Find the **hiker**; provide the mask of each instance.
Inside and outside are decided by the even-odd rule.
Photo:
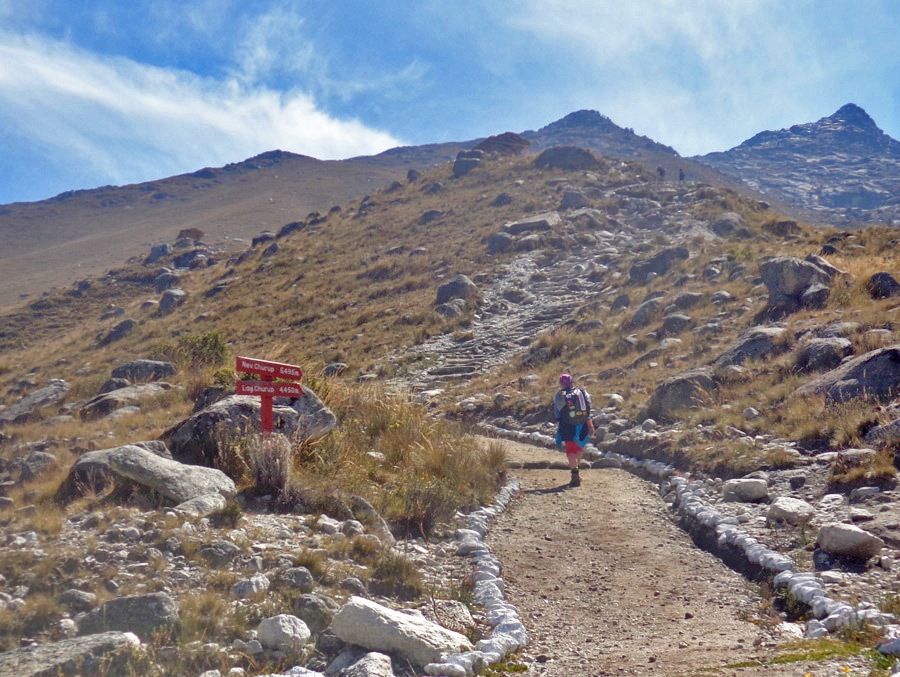
[[[685,173],[682,168],[679,168],[679,182],[684,182],[685,178]]]
[[[571,473],[570,487],[580,486],[579,468],[584,447],[595,430],[590,417],[591,409],[591,397],[584,389],[574,387],[572,376],[566,373],[559,377],[560,390],[554,396],[554,416],[558,423],[556,438],[557,447],[562,451],[564,446]]]

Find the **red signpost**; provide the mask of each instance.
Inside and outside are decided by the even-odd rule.
[[[298,366],[252,358],[237,356],[236,361],[236,371],[240,373],[249,373],[261,376],[262,381],[238,381],[236,385],[236,394],[258,396],[262,399],[260,412],[262,433],[271,433],[273,429],[273,397],[280,396],[296,398],[303,395],[303,388],[299,383],[289,382],[273,382],[274,378],[294,379],[298,380],[302,378],[302,370]]]

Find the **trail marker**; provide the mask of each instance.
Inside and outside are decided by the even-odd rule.
[[[239,356],[236,359],[236,371],[260,376],[262,380],[258,381],[237,381],[236,386],[236,394],[259,396],[261,400],[260,416],[262,434],[271,433],[273,429],[273,398],[279,396],[297,398],[303,396],[303,388],[299,383],[289,382],[273,382],[274,378],[294,379],[298,380],[302,378],[302,371],[299,366]]]

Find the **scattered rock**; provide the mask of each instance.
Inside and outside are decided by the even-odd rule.
[[[767,511],[766,516],[767,521],[771,523],[787,522],[789,524],[796,525],[810,522],[815,515],[815,508],[805,501],[800,499],[783,496],[775,499],[770,505]]]
[[[866,560],[879,554],[884,546],[884,542],[876,536],[855,526],[841,523],[823,525],[818,531],[817,545],[822,551],[830,554],[849,557],[862,560]]]
[[[723,486],[723,500],[733,502],[754,502],[763,500],[768,497],[768,488],[766,480],[754,478],[740,478],[726,481]]]
[[[473,281],[464,274],[458,274],[446,283],[438,287],[435,305],[442,304],[457,298],[466,299],[470,298],[478,294],[478,288]]]
[[[166,315],[172,313],[175,309],[186,301],[187,297],[187,292],[177,288],[172,288],[165,291],[159,301],[159,314]]]
[[[823,395],[830,401],[837,402],[855,399],[865,399],[877,401],[886,401],[896,396],[900,390],[900,344],[875,350],[848,361],[805,384],[796,390],[795,394],[800,396]]]
[[[110,630],[116,630],[124,632],[132,632],[144,640],[149,640],[156,631],[167,629],[175,625],[179,619],[178,609],[174,600],[167,593],[157,592],[157,593],[112,599],[88,613],[78,621],[79,632],[82,636]]]
[[[884,272],[878,272],[871,276],[866,283],[866,288],[868,292],[873,299],[877,299],[890,298],[900,294],[900,284],[890,273]]]
[[[312,632],[319,633],[329,626],[334,615],[340,606],[328,596],[313,594],[302,594],[293,602],[293,610],[298,617],[305,622]]]
[[[267,618],[260,622],[257,628],[257,638],[264,648],[274,651],[299,651],[309,640],[311,636],[310,630],[302,620],[290,614],[280,614],[275,616]]]
[[[740,365],[749,360],[757,360],[776,355],[787,350],[787,346],[780,341],[785,332],[784,327],[754,327],[740,335],[734,344],[715,360],[715,368],[721,368],[736,365]]]
[[[542,169],[551,169],[570,170],[593,169],[600,167],[601,163],[589,150],[576,146],[556,146],[543,151],[535,160],[535,166]]]
[[[82,455],[71,468],[67,477],[59,489],[59,495],[64,498],[79,495],[81,487],[103,485],[108,479],[129,481],[148,488],[178,504],[206,494],[217,493],[226,498],[233,498],[236,492],[234,484],[229,477],[217,469],[183,464],[176,461],[163,458],[135,445],[126,445],[110,449],[88,452]]]
[[[649,259],[635,263],[628,272],[630,277],[635,283],[643,284],[649,281],[649,275],[654,274],[660,276],[666,274],[677,261],[689,259],[689,251],[684,247],[675,247],[663,250]]]
[[[101,659],[122,652],[126,653],[140,646],[140,640],[132,632],[106,632],[75,638],[67,639],[57,642],[35,645],[0,653],[0,674],[18,677],[53,677],[57,675],[100,674]]]
[[[553,211],[539,214],[512,222],[506,224],[502,227],[502,231],[511,235],[519,235],[524,233],[543,232],[550,231],[561,223],[561,218],[557,212]]]
[[[98,346],[105,346],[109,344],[122,339],[129,335],[136,325],[136,321],[130,318],[121,321],[106,333],[100,336],[97,341]]]
[[[708,406],[711,402],[711,396],[716,388],[711,369],[707,368],[698,368],[665,379],[654,392],[647,406],[647,414],[655,419],[666,421],[671,420],[675,411],[682,409],[688,409]]]
[[[840,365],[844,358],[852,353],[852,342],[845,338],[834,337],[830,338],[820,338],[810,339],[801,343],[795,351],[794,364],[794,370],[801,372],[819,371],[826,369],[832,369]]]
[[[81,419],[86,421],[93,420],[106,416],[115,411],[124,407],[139,405],[143,401],[157,396],[175,387],[168,383],[162,382],[155,382],[129,386],[98,395],[84,403],[78,411]]]
[[[177,372],[175,365],[169,362],[145,359],[139,359],[117,366],[112,370],[111,375],[114,378],[125,379],[133,383],[153,380],[156,381],[176,374]]]
[[[0,430],[6,425],[12,423],[18,424],[27,422],[33,418],[35,409],[47,407],[60,401],[69,392],[70,384],[61,379],[50,379],[47,386],[33,392],[15,403],[0,411]]]
[[[259,594],[269,589],[270,585],[269,579],[264,574],[254,574],[248,578],[237,582],[232,586],[230,591],[233,597],[240,599],[254,598]]]
[[[335,635],[347,643],[359,645],[371,650],[398,654],[420,667],[433,662],[439,662],[444,654],[470,651],[474,648],[465,636],[447,629],[420,616],[396,611],[361,597],[353,596],[341,608],[333,618],[331,628]]]

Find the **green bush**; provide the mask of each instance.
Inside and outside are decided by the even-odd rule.
[[[151,350],[151,358],[156,359],[170,361],[182,368],[218,367],[226,363],[228,359],[228,352],[225,340],[221,332],[213,331],[201,335],[187,334],[178,337],[174,343],[163,343],[156,346]]]

